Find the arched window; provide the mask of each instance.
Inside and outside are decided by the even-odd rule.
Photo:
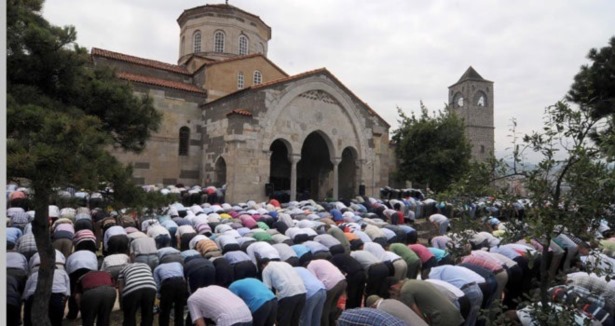
[[[247,55],[248,53],[248,39],[245,35],[241,35],[239,38],[239,55]]]
[[[225,52],[224,51],[224,39],[225,37],[223,32],[221,31],[216,31],[214,35],[214,52],[221,53]]]
[[[253,85],[257,85],[261,83],[262,83],[262,75],[260,71],[254,71],[253,78]]]
[[[244,87],[244,76],[243,72],[239,72],[237,76],[237,88],[239,89],[243,89]]]
[[[260,43],[260,48],[261,54],[265,54],[265,47],[263,43]]]
[[[188,156],[189,149],[190,133],[190,129],[185,126],[180,128],[179,133],[179,148],[178,155],[181,156]]]
[[[481,145],[480,149],[480,153],[485,153],[485,146],[483,145]]]
[[[201,52],[201,33],[200,31],[196,31],[193,35],[193,53],[196,53]]]
[[[185,37],[183,36],[181,37],[180,48],[180,56],[185,50]]]

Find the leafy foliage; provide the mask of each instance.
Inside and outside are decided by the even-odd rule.
[[[398,107],[398,111],[401,119],[399,128],[393,132],[393,140],[396,145],[396,154],[400,161],[399,174],[401,179],[411,181],[426,186],[436,191],[443,191],[452,183],[460,179],[469,168],[471,153],[471,147],[465,136],[463,121],[448,110],[434,112],[433,116],[429,115],[427,108],[421,102],[421,114],[418,118],[414,113],[409,117]]]
[[[574,78],[574,82],[567,96],[568,100],[579,105],[583,111],[588,111],[593,119],[607,118],[604,126],[594,129],[591,135],[594,141],[602,147],[611,159],[615,158],[615,45],[615,36],[609,40],[609,45],[600,49],[593,48],[589,52],[587,57],[592,61],[591,65],[583,65],[580,70]]]
[[[69,185],[96,191],[102,182],[115,186],[118,198],[122,197],[128,205],[135,187],[131,180],[131,172],[106,151],[114,146],[131,151],[141,151],[151,133],[157,130],[161,117],[148,98],[136,98],[127,84],[116,79],[113,71],[92,67],[87,51],[75,44],[76,32],[73,27],[51,26],[41,15],[43,0],[8,0],[7,7],[7,167],[8,178],[25,178],[31,180],[31,187],[34,192],[33,204],[36,212],[33,227],[41,262],[32,319],[38,325],[48,325],[47,311],[53,276],[54,251],[49,237],[48,208],[53,188]]]

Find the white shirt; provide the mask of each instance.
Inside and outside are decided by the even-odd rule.
[[[213,320],[217,326],[229,326],[238,323],[246,323],[252,321],[252,315],[246,303],[240,298],[227,289],[216,285],[212,285],[199,289],[189,297],[187,303],[193,323],[200,318],[207,318]]]
[[[68,275],[79,269],[85,268],[94,271],[98,270],[98,262],[96,254],[88,250],[81,250],[73,252],[67,259],[65,265]]]
[[[285,298],[300,294],[304,294],[307,292],[302,279],[289,263],[273,261],[268,263],[266,267],[263,270],[262,275],[263,283],[271,289],[275,288],[278,299]]]

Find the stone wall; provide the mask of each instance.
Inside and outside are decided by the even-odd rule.
[[[199,101],[194,101],[193,95],[178,91],[135,85],[135,94],[139,96],[149,95],[152,99],[156,109],[163,114],[160,128],[158,132],[154,133],[148,142],[144,151],[138,154],[128,153],[119,150],[111,151],[119,160],[127,164],[134,164],[134,179],[144,184],[171,183],[183,183],[189,185],[201,183],[200,173],[201,153],[201,110],[198,106]],[[190,143],[188,156],[179,156],[179,129],[184,126],[190,128]]]

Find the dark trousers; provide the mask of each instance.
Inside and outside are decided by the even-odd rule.
[[[278,309],[278,303],[276,297],[267,302],[262,305],[257,310],[252,313],[253,321],[253,326],[273,326],[276,320],[277,313]]]
[[[255,278],[257,278],[258,274],[257,269],[253,262],[251,261],[243,261],[237,263],[233,265],[234,281],[250,277]]]
[[[347,286],[347,290],[346,309],[357,308],[361,306],[361,302],[363,294],[365,289],[366,281],[366,276],[363,270],[362,270],[346,276]]]
[[[523,290],[524,275],[521,267],[519,265],[508,268],[508,281],[506,285],[506,292],[505,297],[503,303],[510,309],[516,309],[517,304],[516,302],[522,294]]]
[[[126,254],[127,252],[128,254],[129,244],[129,239],[126,235],[120,234],[121,235],[116,235],[109,238],[107,244],[107,249],[105,253],[105,256],[113,254],[122,253]]]
[[[390,275],[390,271],[388,267],[383,263],[378,263],[369,267],[368,271],[366,288],[365,293],[365,300],[368,296],[376,294],[384,298],[388,298],[388,290],[385,283],[386,278]]]
[[[306,300],[306,293],[302,293],[297,295],[280,299],[278,302],[278,308],[276,320],[278,325],[298,326],[299,324],[301,313],[305,304]]]
[[[17,326],[20,324],[21,320],[21,305],[15,305],[7,304],[6,307],[7,316],[6,323],[7,326]]]
[[[106,326],[110,325],[110,316],[116,299],[117,293],[115,287],[109,286],[102,286],[85,291],[82,295],[80,305],[83,326],[93,326],[95,321],[97,326]]]
[[[194,238],[196,235],[196,233],[184,233],[180,238],[180,251],[184,251],[189,249],[189,244],[193,237]]]
[[[163,234],[165,235],[160,235],[155,238],[155,241],[157,249],[168,247],[171,243],[171,238],[169,235]]]
[[[75,245],[74,250],[75,251],[84,250],[88,250],[94,252],[92,253],[96,253],[98,249],[96,245],[96,242],[92,240],[84,240]]]
[[[62,326],[62,323],[66,301],[64,294],[60,293],[52,293],[49,302],[49,309],[48,316],[50,320],[52,326]],[[34,299],[34,294],[26,300],[24,310],[24,326],[32,326],[31,313],[32,315],[32,306]]]
[[[529,293],[532,287],[532,281],[536,276],[533,270],[529,269],[529,263],[527,258],[522,256],[518,256],[513,259],[518,265],[521,269],[522,273],[522,293]]]
[[[76,319],[79,311],[79,307],[77,305],[75,298],[75,291],[77,282],[79,278],[91,270],[84,268],[82,268],[72,272],[69,276],[70,283],[71,295],[68,299],[68,312],[66,318],[69,319]]]
[[[340,244],[336,245],[334,245],[329,248],[331,255],[334,255],[339,253],[343,253],[345,252],[344,247]]]
[[[340,297],[344,292],[347,286],[346,280],[341,280],[343,281],[338,282],[335,286],[326,292],[326,298],[322,313],[321,321],[321,325],[327,326],[332,325],[336,325],[336,320],[339,313],[339,309],[337,308],[337,304]]]
[[[174,309],[174,326],[183,326],[183,316],[187,298],[186,287],[186,283],[183,277],[166,278],[162,283],[160,289],[160,303],[159,326],[165,326],[169,325],[170,312],[173,307]]]
[[[157,290],[149,288],[142,288],[144,289],[139,289],[121,298],[123,314],[123,326],[136,326],[136,314],[139,307],[141,311],[141,326],[149,326],[153,325],[153,308]]]
[[[196,292],[199,288],[204,287],[211,285],[216,284],[216,272],[214,266],[207,266],[202,268],[192,271],[185,277],[187,278],[190,291],[192,293]]]

